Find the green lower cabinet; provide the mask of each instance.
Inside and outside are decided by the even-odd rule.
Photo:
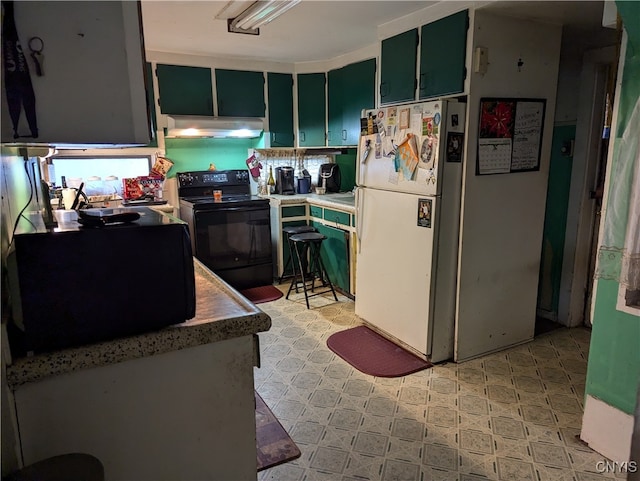
[[[310,224],[317,228],[318,232],[328,237],[323,241],[321,253],[321,258],[330,280],[336,288],[337,287],[346,293],[350,292],[349,252],[349,232],[335,228],[316,222]]]
[[[310,205],[309,208],[311,217],[316,217],[320,219],[324,218],[323,217],[323,208],[318,206],[312,205]]]

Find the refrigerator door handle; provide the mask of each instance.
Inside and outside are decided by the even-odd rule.
[[[361,187],[356,187],[355,192],[356,219],[356,225],[355,227],[357,240],[358,252],[359,254],[361,250],[361,237],[363,225],[363,222],[362,197]]]

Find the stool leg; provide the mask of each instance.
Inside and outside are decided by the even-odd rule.
[[[322,272],[320,268],[320,264],[318,262],[320,254],[320,242],[311,242],[311,251],[310,270],[312,278],[312,282],[311,291],[313,292],[315,288],[315,280],[317,276],[324,284],[322,277]]]
[[[318,251],[317,260],[319,264],[320,268],[321,278],[326,280],[330,288],[335,300],[338,301],[337,296],[333,287],[333,285],[324,266],[324,264],[320,256],[320,250],[318,245]]]
[[[305,266],[303,266],[303,259],[306,259],[307,253],[307,243],[303,244],[302,253],[299,252],[298,247],[298,243],[295,243],[295,251],[298,258],[303,288],[306,304],[309,310],[310,308],[307,290],[307,282],[305,278]]]
[[[289,256],[286,262],[279,280],[280,285],[282,282],[287,269],[290,265],[293,265],[293,274],[295,278],[295,263],[292,262],[293,250],[292,244],[289,238],[290,236],[291,235],[287,234],[287,242],[289,246]]]
[[[297,294],[298,292],[298,275],[296,271],[295,261],[292,261],[294,251],[294,247],[292,241],[288,240],[290,247],[290,256],[287,263],[292,265],[293,274],[291,282],[289,288],[287,292],[286,299],[288,299],[291,292],[294,286]],[[284,270],[283,273],[284,276]]]

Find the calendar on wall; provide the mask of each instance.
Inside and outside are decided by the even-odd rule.
[[[532,171],[539,170],[540,164],[540,152],[546,103],[546,99],[502,98],[482,98],[480,102],[480,115],[476,175],[481,175]]]

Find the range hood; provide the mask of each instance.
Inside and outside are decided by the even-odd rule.
[[[221,138],[259,138],[263,130],[263,120],[258,118],[195,116],[172,115],[167,117],[168,124],[166,137],[171,138],[200,138],[204,137]]]

